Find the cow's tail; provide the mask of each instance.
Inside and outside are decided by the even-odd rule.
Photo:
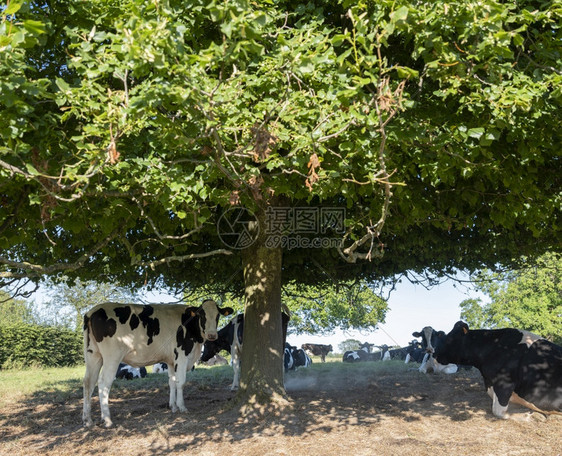
[[[93,336],[90,318],[88,313],[84,315],[83,322],[83,339],[84,359],[87,360],[88,354],[90,354],[98,351],[97,344]]]
[[[285,303],[282,303],[281,308],[283,313],[285,313],[289,318],[290,319],[292,315],[288,307]]]

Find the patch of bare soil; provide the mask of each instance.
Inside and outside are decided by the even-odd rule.
[[[162,386],[130,391],[125,384],[117,385],[112,391],[110,406],[115,427],[111,429],[96,427],[86,430],[81,423],[82,393],[78,389],[68,398],[63,400],[48,394],[40,394],[9,406],[0,412],[0,455],[164,455],[169,454],[267,456],[272,455],[340,456],[347,454],[371,456],[426,454],[431,455],[542,455],[553,456],[562,454],[562,419],[558,417],[547,418],[510,405],[510,411],[519,412],[521,421],[495,419],[491,413],[491,401],[485,392],[480,374],[476,370],[450,375],[426,375],[404,369],[399,372],[383,372],[349,369],[345,385],[331,379],[329,368],[321,370],[286,375],[286,387],[293,406],[291,411],[275,417],[249,422],[226,410],[232,397],[228,382],[218,385],[186,388],[185,396],[189,414],[172,414],[167,407],[167,379],[162,376]],[[96,396],[93,401],[94,418],[99,420],[99,405]]]

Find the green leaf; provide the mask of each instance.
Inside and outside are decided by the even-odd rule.
[[[418,71],[408,67],[400,66],[396,66],[395,69],[399,78],[404,79],[417,78],[419,77],[419,73]]]
[[[22,7],[23,3],[17,2],[12,0],[4,11],[2,16],[6,16],[14,14]]]
[[[42,22],[33,20],[24,20],[23,23],[24,28],[29,32],[36,35],[46,33],[46,27]]]
[[[404,21],[407,17],[409,12],[409,8],[405,6],[403,6],[394,12],[390,14],[390,19],[391,17],[392,22]]]
[[[485,129],[480,127],[476,128],[472,128],[468,130],[467,135],[472,138],[479,139],[485,133]]]
[[[35,167],[30,163],[26,163],[26,168],[29,174],[33,175],[37,175],[39,174]]]
[[[56,78],[56,84],[62,92],[66,92],[70,91],[70,87],[68,83],[67,82],[60,78]]]

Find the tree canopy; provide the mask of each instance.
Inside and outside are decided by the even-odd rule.
[[[372,253],[373,262],[349,265],[334,250],[286,251],[284,277],[314,280],[327,279],[307,256],[341,274],[376,279],[410,269],[474,268],[512,261],[519,254],[549,249],[560,241],[560,159],[560,7],[554,2],[520,2],[511,5],[493,1],[457,3],[363,2],[190,2],[98,1],[81,3],[40,1],[23,3],[12,0],[2,13],[0,167],[2,200],[0,234],[3,279],[61,273],[126,278],[131,282],[164,280],[170,284],[224,282],[224,270],[238,267],[237,255],[230,255],[216,235],[217,217],[232,204],[255,209],[261,205],[344,207],[347,238],[341,252],[366,235],[369,241],[347,255]],[[198,255],[220,254],[203,262]]]
[[[96,0],[87,2],[11,1],[3,7],[0,36],[0,277],[3,285],[50,275],[119,282],[124,285],[212,286],[245,294],[247,331],[267,321],[263,333],[252,334],[248,340],[280,341],[280,320],[262,318],[281,306],[281,283],[332,283],[342,280],[384,280],[409,270],[439,274],[458,268],[471,270],[513,264],[560,247],[562,94],[561,7],[558,1],[501,2],[496,0],[449,2],[391,0],[269,1]],[[256,358],[264,355],[245,350],[244,370],[260,364],[241,381],[247,386],[271,367],[275,372],[265,383],[282,390],[281,371]],[[228,232],[253,242],[232,245],[217,233],[225,220]],[[337,245],[318,249],[318,240],[336,238]],[[233,208],[245,209],[246,218],[228,211]]]

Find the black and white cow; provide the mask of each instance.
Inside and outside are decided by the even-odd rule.
[[[344,353],[342,358],[342,362],[349,362],[349,363],[381,360],[384,358],[385,348],[377,347],[382,350],[379,352],[372,353],[372,348],[376,345],[365,342],[360,345],[358,350],[351,350]]]
[[[112,425],[109,409],[109,392],[119,365],[122,361],[133,366],[143,366],[163,362],[167,363],[168,367],[170,394],[169,405],[173,411],[186,411],[183,395],[183,390],[187,372],[199,358],[204,341],[217,339],[217,325],[220,315],[228,315],[233,312],[231,308],[220,309],[213,300],[205,300],[200,307],[188,307],[184,305],[146,305],[107,303],[96,306],[84,315],[84,354],[86,365],[86,371],[83,383],[84,397],[83,420],[85,425],[89,426],[93,424],[91,417],[91,397],[97,381],[102,420],[107,428]]]
[[[433,355],[435,351],[435,346],[440,338],[443,338],[446,334],[442,331],[436,331],[430,326],[426,326],[419,332],[414,332],[411,334],[415,337],[421,337],[421,347],[425,352],[421,365],[419,368],[419,372],[424,373],[432,372],[439,373],[452,374],[457,372],[458,367],[455,363],[442,364],[436,361]]]
[[[329,345],[317,344],[307,343],[301,345],[301,348],[306,351],[312,356],[312,355],[321,357],[321,362],[325,362],[325,358],[333,349],[331,344]]]
[[[147,369],[143,366],[139,368],[133,367],[129,365],[124,363],[120,363],[118,367],[117,374],[116,372],[115,378],[120,379],[124,379],[131,380],[134,378],[145,378],[147,375]]]
[[[477,368],[482,374],[488,393],[492,399],[492,413],[499,418],[507,418],[508,402],[513,402],[544,414],[562,414],[562,347],[529,332],[512,328],[489,330],[470,330],[466,323],[458,321],[452,331],[436,343],[435,356],[439,363],[454,363],[471,365]]]
[[[286,372],[294,369],[294,359],[292,353],[292,351],[293,347],[289,344],[285,342],[284,347],[284,371]]]
[[[297,369],[301,367],[309,367],[312,363],[312,361],[308,354],[301,347],[300,349],[285,342],[284,359],[284,363],[285,371]]]
[[[405,359],[406,364],[412,361],[418,363],[422,363],[426,352],[421,343],[416,340],[412,340],[409,344],[407,355]]]
[[[201,362],[206,362],[223,350],[228,351],[231,355],[231,361],[234,372],[233,381],[231,386],[231,390],[235,390],[239,388],[240,378],[240,361],[242,352],[243,338],[244,314],[239,314],[230,320],[230,322],[218,331],[218,337],[214,340],[205,341],[203,353],[201,357]],[[285,307],[282,313],[282,324],[283,344],[285,344],[287,329],[290,318],[289,310]]]
[[[295,351],[294,349],[293,354],[294,364],[295,368],[304,367],[308,367],[312,365],[312,360],[306,352],[302,348],[300,349],[295,347]]]
[[[231,390],[235,390],[239,387],[240,373],[240,362],[243,336],[244,314],[239,314],[230,320],[228,324],[218,331],[218,337],[214,340],[205,342],[203,352],[201,358],[202,363],[210,360],[222,350],[229,352],[231,355],[231,361],[234,372],[233,382],[231,386]]]

